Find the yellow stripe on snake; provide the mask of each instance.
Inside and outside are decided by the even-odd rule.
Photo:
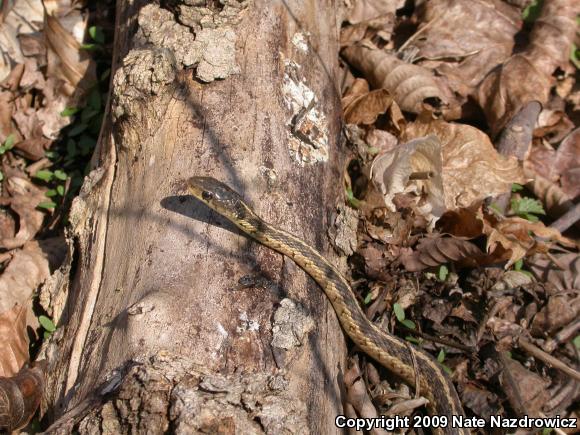
[[[438,434],[469,434],[469,429],[453,428],[451,422],[453,416],[464,416],[464,412],[454,386],[439,364],[429,355],[410,345],[405,341],[380,329],[370,322],[360,307],[348,281],[321,254],[298,238],[263,221],[244,201],[239,194],[224,184],[210,177],[193,177],[188,180],[188,188],[191,194],[215,211],[229,220],[245,233],[264,245],[291,258],[314,279],[327,295],[345,332],[359,348],[386,368],[401,378],[412,387],[419,386],[420,394],[428,399],[427,409],[432,416],[448,416],[448,424],[443,428],[433,428],[432,432]]]

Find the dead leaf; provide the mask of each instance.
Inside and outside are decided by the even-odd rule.
[[[554,172],[559,175],[562,189],[569,197],[574,198],[580,196],[580,127],[573,131],[562,141],[557,150],[554,166]]]
[[[442,180],[444,188],[445,208],[450,210],[461,207],[469,207],[487,197],[509,192],[513,183],[523,183],[525,178],[516,158],[507,158],[498,154],[487,135],[472,126],[461,124],[450,123],[440,120],[429,120],[425,116],[408,125],[404,136],[406,140],[433,134],[437,136],[441,142]]]
[[[10,377],[15,375],[29,360],[29,354],[28,347],[29,345],[26,327],[27,310],[25,305],[21,305],[15,304],[13,308],[0,313],[0,336],[2,339],[0,342],[0,377]]]
[[[573,292],[567,292],[563,294],[558,294],[550,295],[547,303],[535,316],[531,325],[531,332],[534,336],[543,337],[549,336],[554,332],[565,326],[572,321],[577,319],[580,313],[580,296],[579,291]]]
[[[444,76],[452,89],[464,97],[472,94],[474,89],[493,68],[503,63],[512,53],[514,42],[514,35],[521,30],[521,14],[519,10],[499,0],[437,0],[424,3],[417,13],[418,18],[423,24],[419,29],[421,37],[415,38],[411,37],[411,46],[417,49],[416,58],[420,59],[420,65],[437,71],[439,75]]]
[[[39,188],[22,175],[13,175],[6,179],[5,186],[10,196],[10,207],[19,217],[19,231],[12,240],[8,238],[0,240],[0,245],[5,248],[12,249],[21,246],[27,241],[32,239],[41,228],[44,218],[44,213],[37,209],[38,204],[47,199],[44,194],[45,190]]]
[[[353,45],[365,39],[374,40],[375,38],[379,38],[386,42],[390,41],[393,33],[396,20],[394,13],[387,13],[371,19],[358,22],[355,24],[341,28],[340,43],[341,47]]]
[[[347,13],[347,19],[350,23],[355,24],[360,22],[372,20],[388,14],[394,14],[396,10],[404,6],[406,0],[361,0],[354,2],[353,8]]]
[[[47,43],[48,66],[47,73],[47,77],[62,78],[66,79],[66,84],[60,89],[64,94],[70,96],[76,93],[85,92],[96,82],[96,73],[95,64],[86,51],[82,50],[80,42],[63,26],[58,18],[49,14],[45,14],[45,25],[44,30]]]
[[[483,80],[478,89],[477,99],[485,114],[494,135],[498,133],[513,116],[526,104],[531,101],[539,101],[542,105],[547,102],[551,87],[556,83],[553,74],[557,68],[564,70],[569,61],[569,55],[576,31],[576,20],[577,8],[568,0],[553,0],[544,4],[539,18],[535,21],[528,48],[524,51],[514,55],[499,68],[493,71]]]
[[[517,361],[505,356],[502,360],[503,369],[500,374],[499,379],[505,393],[508,398],[509,402],[518,415],[527,415],[533,417],[539,417],[543,404],[548,400],[549,396],[547,389],[549,383],[540,376],[528,370]]]
[[[422,67],[404,62],[393,55],[377,49],[371,49],[365,46],[359,45],[345,48],[342,54],[349,64],[360,71],[367,79],[375,89],[384,88],[392,95],[399,106],[402,110],[414,113],[419,113],[426,107],[439,108],[449,104],[454,101],[453,95],[443,82],[434,76],[431,71]]]
[[[487,236],[487,249],[488,253],[494,252],[499,244],[509,253],[509,260],[505,266],[506,269],[520,259],[538,252],[545,253],[549,251],[551,244],[558,243],[568,247],[576,247],[575,243],[561,235],[559,231],[545,226],[542,222],[531,222],[518,217],[513,217],[498,219],[492,215],[488,214],[483,217],[484,227],[483,231]],[[534,235],[545,240],[543,241],[536,240]]]
[[[480,388],[468,382],[461,393],[461,398],[463,405],[473,411],[474,414],[483,418],[488,419],[493,415],[500,415],[504,412],[497,396],[489,391]]]
[[[5,431],[9,432],[14,431],[25,426],[34,415],[41,401],[44,388],[44,373],[46,364],[40,362],[33,368],[26,368],[21,370],[16,376],[10,377],[0,377],[0,431]]]
[[[576,253],[569,253],[561,254],[555,253],[549,258],[543,255],[536,255],[529,259],[526,263],[530,270],[539,281],[552,284],[557,290],[562,291],[573,289],[580,290],[580,255]],[[552,257],[558,263],[556,264],[552,261]]]
[[[436,136],[432,135],[412,140],[395,148],[390,151],[378,156],[373,162],[370,172],[371,179],[375,187],[383,196],[385,204],[390,211],[397,210],[393,201],[396,194],[403,193],[411,193],[416,196],[417,211],[429,220],[434,221],[444,213],[445,209],[443,186],[440,142]]]
[[[50,274],[48,261],[45,254],[37,241],[26,242],[22,249],[15,251],[12,259],[0,277],[0,296],[0,313],[11,309],[15,303],[22,304],[30,297],[32,293]]]
[[[445,263],[454,262],[460,265],[475,267],[487,257],[477,246],[468,241],[451,237],[435,237],[421,239],[413,252],[409,254],[402,254],[400,258],[401,262],[408,271],[420,271],[430,267],[435,267]]]
[[[393,99],[385,89],[377,89],[361,96],[354,100],[344,108],[344,119],[347,124],[356,124],[371,125],[375,123],[379,115],[384,114],[394,103]]]

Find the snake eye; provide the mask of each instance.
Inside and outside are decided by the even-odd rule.
[[[207,191],[203,191],[202,194],[202,199],[206,201],[208,201],[212,199],[214,195],[213,194],[212,192]]]

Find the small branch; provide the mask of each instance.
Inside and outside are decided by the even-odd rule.
[[[570,367],[554,357],[545,352],[536,346],[525,339],[520,337],[518,340],[518,344],[520,348],[529,354],[549,365],[561,371],[576,380],[580,382],[580,372]]]
[[[562,233],[572,226],[580,220],[580,203],[578,203],[555,221],[549,227],[556,229]]]

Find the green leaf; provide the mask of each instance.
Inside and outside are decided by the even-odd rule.
[[[351,188],[349,186],[346,190],[346,194],[348,203],[354,208],[358,209],[360,205],[360,201],[354,197],[354,195]]]
[[[440,364],[442,368],[447,374],[451,376],[453,375],[453,371],[448,366],[444,364]]]
[[[418,339],[412,336],[406,336],[405,339],[406,340],[410,342],[415,343],[415,344],[420,345],[422,344],[422,340],[420,339]]]
[[[525,22],[529,24],[534,22],[539,16],[542,8],[543,0],[534,0],[522,11],[522,18]]]
[[[9,134],[3,144],[0,147],[0,155],[4,154],[7,151],[13,148],[14,146],[14,134]]]
[[[396,303],[393,306],[393,310],[396,317],[398,321],[403,322],[405,319],[405,314],[404,310],[400,304]]]
[[[59,155],[54,151],[50,150],[46,150],[48,151],[45,151],[45,156],[50,159],[53,159],[57,157]]]
[[[44,331],[43,335],[43,339],[46,340],[47,340],[51,337],[52,333],[47,331]]]
[[[542,435],[550,435],[553,431],[553,429],[551,428],[543,428],[542,431]]]
[[[49,182],[53,177],[53,172],[49,170],[40,170],[33,176],[46,182]]]
[[[54,173],[55,178],[60,179],[58,180],[65,181],[67,178],[67,174],[63,171],[59,169],[57,170],[55,170]]]
[[[522,271],[521,270],[523,266],[523,259],[518,259],[514,264],[514,270],[518,271]]]
[[[64,191],[64,186],[62,185],[58,185],[56,189],[56,191],[60,196],[64,196],[65,190]]]
[[[95,88],[89,95],[87,102],[87,106],[94,110],[99,111],[100,111],[102,103],[101,93],[100,92],[98,88]]]
[[[439,352],[438,357],[437,355],[437,360],[439,363],[443,363],[446,355],[444,350],[442,348]]]
[[[546,215],[541,203],[536,199],[525,197],[518,199],[511,199],[511,208],[514,214],[529,220],[530,215]]]
[[[91,26],[89,29],[89,34],[94,41],[102,45],[105,41],[103,30],[100,26]]]
[[[77,113],[80,109],[76,107],[68,107],[66,108],[59,114],[63,117],[71,116]]]
[[[56,329],[56,327],[51,319],[43,315],[38,316],[38,320],[41,325],[46,331],[50,332],[54,332]]]
[[[112,69],[108,68],[101,74],[100,79],[100,81],[105,81],[110,75],[111,70]]]
[[[369,292],[366,296],[364,300],[364,304],[367,305],[372,301],[372,292]]]
[[[400,322],[405,326],[410,329],[415,329],[416,327],[415,323],[411,320],[409,319],[405,319]]]
[[[438,271],[437,275],[439,280],[443,282],[445,281],[449,273],[449,271],[446,265],[440,265],[438,269]]]
[[[78,135],[87,129],[88,125],[83,123],[76,125],[69,130],[68,135],[69,137],[73,137]]]
[[[37,206],[37,207],[42,209],[46,209],[50,210],[55,208],[57,204],[52,201],[47,201],[43,202],[40,202]]]
[[[512,192],[516,192],[521,191],[525,188],[521,185],[516,183],[513,183],[511,189]]]
[[[53,189],[51,189],[45,192],[45,196],[50,198],[55,196],[57,195],[57,191]]]
[[[0,171],[0,181],[3,181],[4,179],[4,173],[3,175],[2,171]]]
[[[577,347],[575,348],[580,349],[580,335],[576,336],[573,340],[573,344]]]
[[[86,44],[81,44],[80,49],[88,51],[94,51],[102,49],[102,47],[100,44],[84,43]]]
[[[570,58],[571,62],[574,64],[577,69],[580,69],[580,49],[574,44],[572,44]]]
[[[500,207],[497,203],[491,203],[488,207],[497,213],[497,214],[502,215],[503,213],[502,209]]]
[[[15,138],[14,134],[9,134],[6,138],[3,145],[6,149],[10,149],[13,148],[15,142]]]

